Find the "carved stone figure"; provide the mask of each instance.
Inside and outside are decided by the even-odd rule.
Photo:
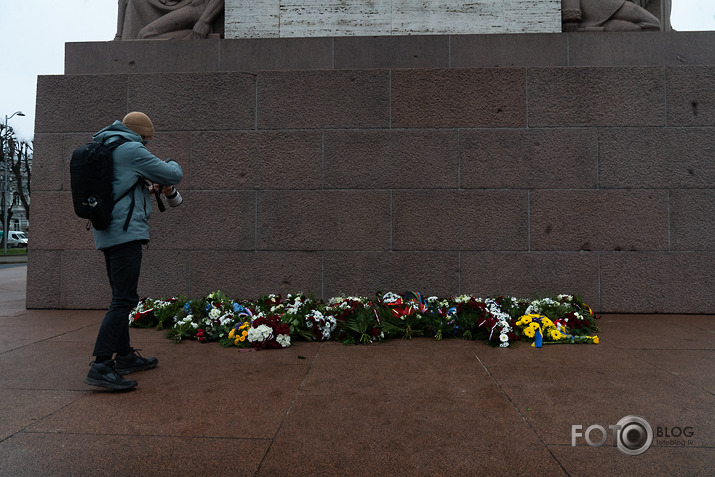
[[[224,11],[224,0],[119,0],[117,33],[114,40],[153,39],[171,39],[206,38],[212,33],[223,33],[223,24],[221,17]],[[221,25],[217,25],[217,19],[221,20]]]
[[[661,21],[646,9],[652,0],[562,0],[562,9],[563,31],[619,31],[662,30]],[[669,27],[670,0],[665,0],[664,6],[667,11],[667,24]]]

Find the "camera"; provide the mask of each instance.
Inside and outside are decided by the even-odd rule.
[[[183,201],[182,197],[178,191],[174,186],[168,186],[171,187],[171,193],[164,195],[168,203],[171,207],[176,207],[180,205]],[[161,185],[161,184],[154,188],[154,193],[157,201],[157,205],[160,211],[161,212],[165,211],[165,207],[161,198],[161,192],[165,186]]]
[[[168,204],[172,207],[176,207],[180,205],[183,201],[182,197],[178,191],[174,186],[171,186],[171,192],[167,195],[165,195]]]

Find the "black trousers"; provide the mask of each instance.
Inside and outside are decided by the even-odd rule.
[[[103,250],[105,258],[107,273],[112,291],[112,301],[102,323],[97,337],[93,354],[94,356],[111,358],[113,354],[124,355],[130,352],[129,321],[129,314],[139,301],[137,289],[141,266],[142,254],[142,241],[133,241],[108,248]]]

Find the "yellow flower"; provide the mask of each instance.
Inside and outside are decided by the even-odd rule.
[[[241,336],[241,337],[245,338],[247,336],[248,332],[247,330],[243,330]]]
[[[228,337],[229,339],[233,339],[235,335],[235,329],[232,329],[229,333]]]
[[[237,337],[236,339],[235,337],[234,344],[235,345],[237,346],[240,340],[241,339]]]
[[[523,330],[524,335],[530,338],[533,338],[535,334],[535,330],[533,328],[529,327],[528,327]]]
[[[550,331],[551,338],[556,341],[560,340],[562,336],[560,332],[558,330],[554,329]]]
[[[245,335],[242,336],[237,339],[242,342],[245,341],[246,338]]]
[[[598,336],[594,336],[592,339],[594,344],[599,344],[599,340]]]

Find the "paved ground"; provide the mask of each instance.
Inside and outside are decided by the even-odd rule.
[[[192,342],[174,344],[154,330],[132,330],[133,345],[161,360],[157,369],[131,375],[140,385],[131,392],[98,391],[84,384],[93,342],[104,311],[24,310],[26,264],[0,265],[0,476],[107,476],[260,475],[390,475],[712,475],[715,464],[715,354],[715,316],[609,315],[601,319],[600,345],[558,345],[536,349],[520,343],[509,349],[493,349],[478,341],[418,339],[365,346],[299,342],[284,350],[245,352]],[[626,455],[616,447],[609,426],[632,414],[648,420],[654,435],[652,447],[639,456]],[[593,447],[577,435],[572,447],[572,426],[601,426],[608,431],[605,446]],[[599,427],[588,433],[592,443],[602,440]]]

